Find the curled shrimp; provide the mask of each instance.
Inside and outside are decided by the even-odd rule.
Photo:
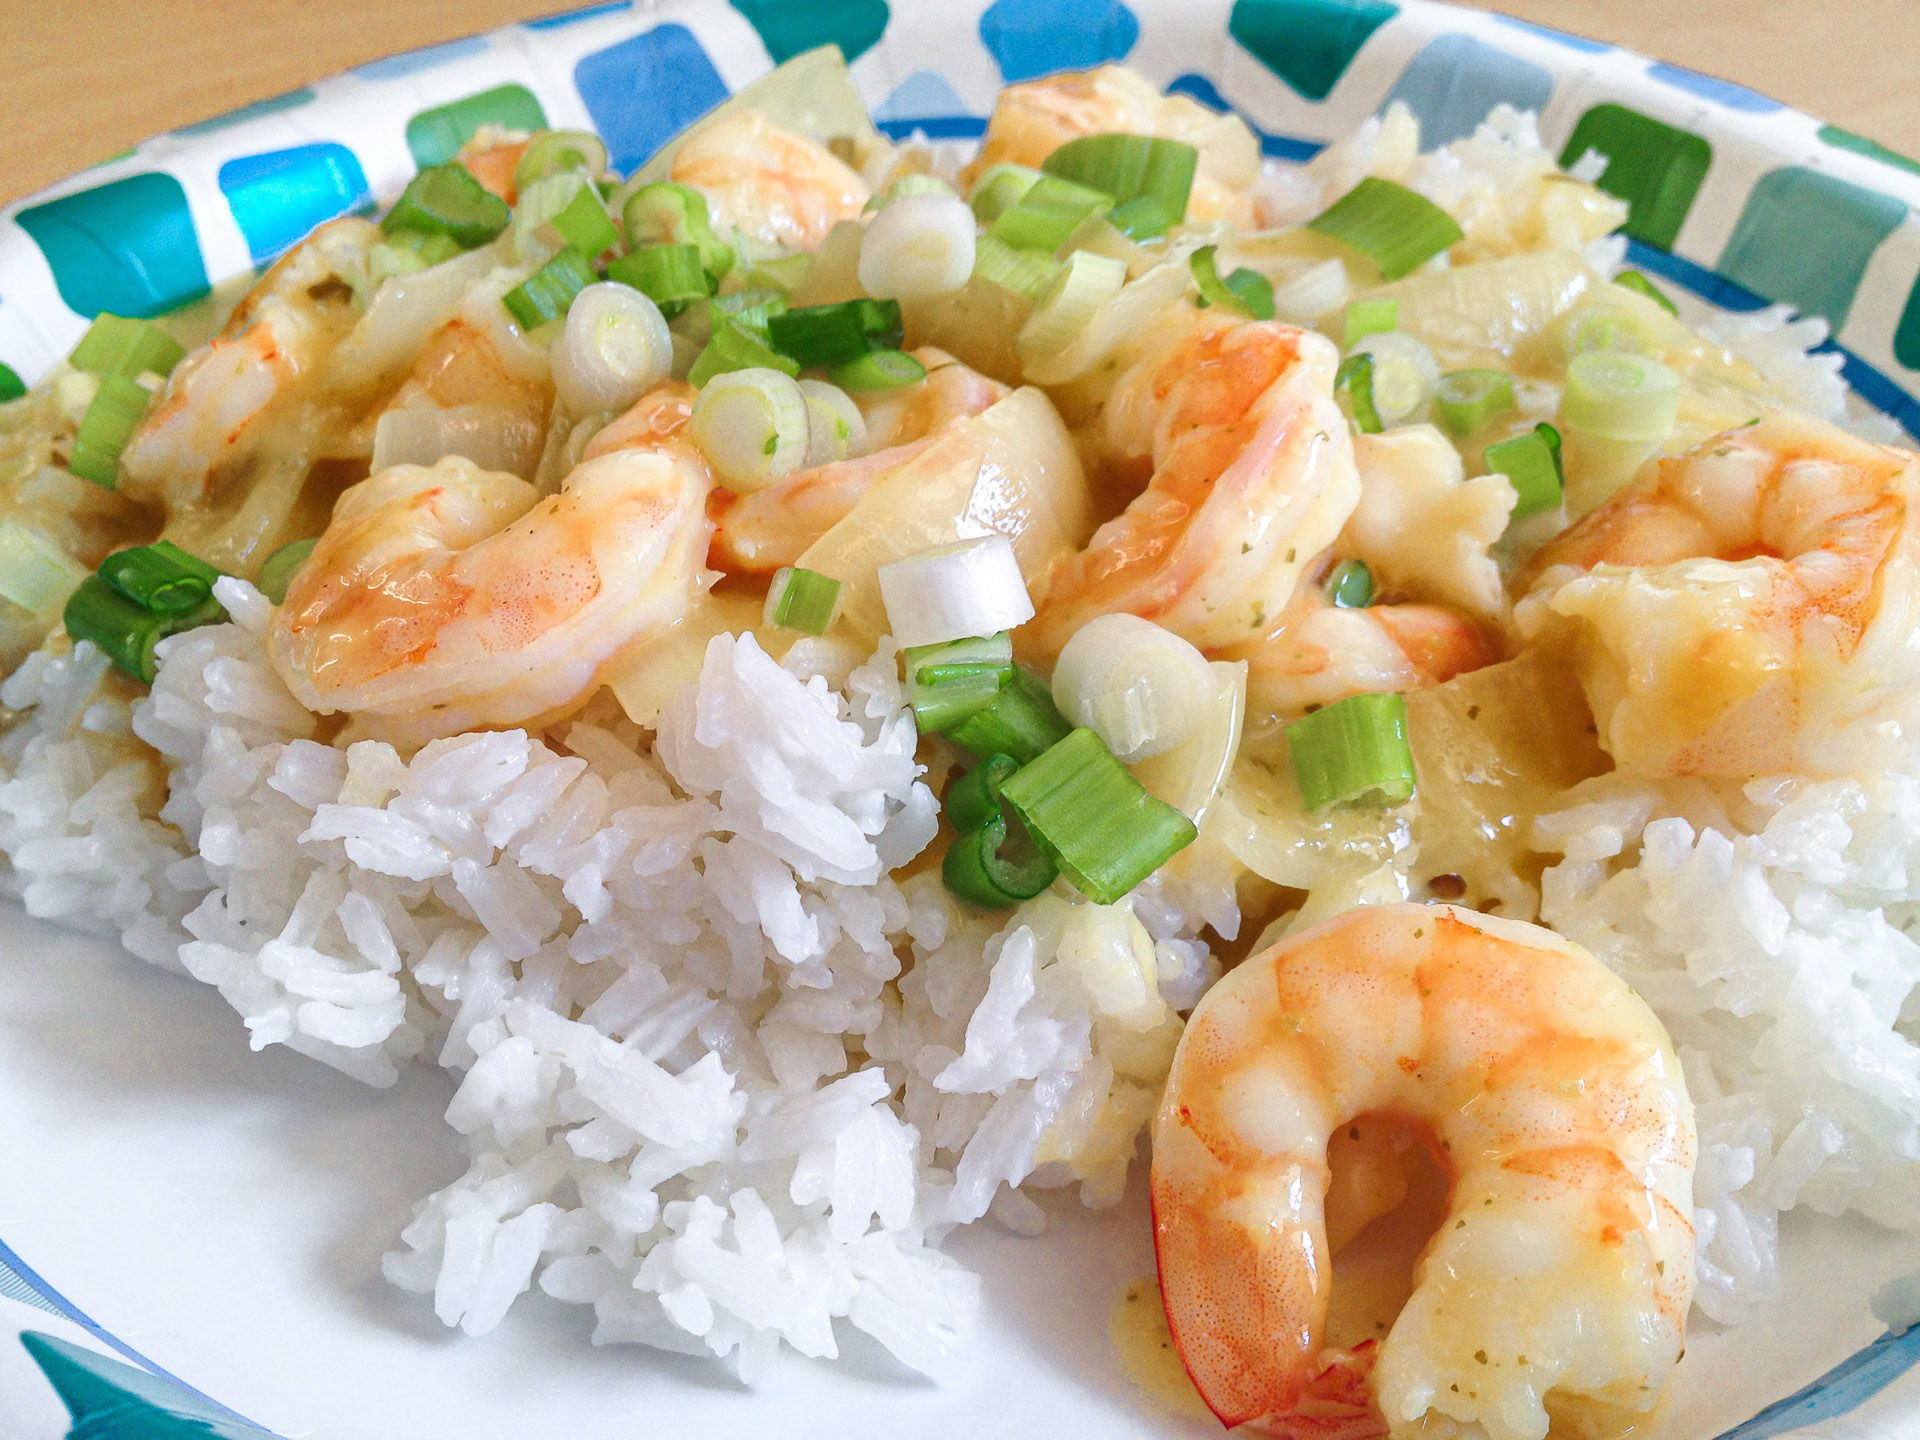
[[[1354,909],[1241,964],[1206,994],[1183,1035],[1156,1123],[1151,1184],[1158,1265],[1170,1326],[1184,1365],[1210,1407],[1228,1425],[1254,1421],[1276,1435],[1483,1434],[1493,1440],[1541,1440],[1550,1427],[1547,1406],[1649,1408],[1679,1353],[1693,1286],[1693,1112],[1670,1040],[1645,1004],[1588,952],[1541,928],[1444,905],[1391,904]],[[1364,1115],[1409,1125],[1452,1181],[1446,1215],[1415,1271],[1415,1289],[1383,1342],[1322,1353],[1329,1293],[1328,1136]],[[1397,1202],[1391,1187],[1377,1186],[1380,1210]]]
[[[1149,460],[1152,478],[1122,513],[1099,528],[1086,549],[1055,564],[1047,577],[1029,644],[1050,658],[1081,625],[1098,614],[1125,611],[1153,620],[1207,650],[1221,650],[1269,632],[1289,603],[1301,575],[1335,539],[1355,507],[1359,490],[1347,424],[1331,397],[1338,354],[1330,341],[1313,332],[1271,322],[1240,322],[1184,307],[1167,321],[1173,333],[1121,375],[1102,415],[1107,444],[1121,464]]]
[[[696,132],[680,145],[671,163],[670,178],[703,191],[719,227],[737,227],[750,238],[796,250],[815,250],[836,222],[858,219],[872,191],[865,180],[823,146],[799,133],[780,126],[755,109],[743,108]]]
[[[1010,163],[1037,168],[1059,145],[1086,135],[1121,132],[1183,141],[1199,151],[1187,215],[1193,220],[1226,220],[1245,225],[1253,221],[1252,202],[1247,192],[1260,175],[1260,154],[1257,139],[1238,117],[1214,113],[1183,94],[1161,95],[1147,78],[1123,66],[1106,66],[1087,72],[1058,74],[1004,88],[998,96],[977,158],[961,174],[967,185],[993,164]]]
[[[1523,636],[1572,655],[1605,747],[1621,771],[1639,776],[1863,773],[1879,767],[1881,750],[1913,733],[1912,697],[1920,669],[1912,641],[1920,616],[1915,560],[1920,558],[1920,459],[1909,452],[1868,443],[1809,417],[1775,414],[1669,458],[1544,547],[1530,563],[1531,590],[1515,611]]]
[[[531,723],[563,713],[592,696],[602,671],[620,652],[671,627],[709,582],[702,566],[711,530],[703,509],[711,482],[705,462],[687,432],[693,391],[668,383],[641,400],[626,447],[606,452],[574,469],[558,494],[542,499],[532,485],[452,456],[432,466],[395,466],[345,491],[313,552],[294,578],[271,629],[270,655],[295,697],[312,711],[348,711],[368,733],[405,744],[482,727]]]
[[[877,482],[919,456],[948,428],[984,411],[1011,392],[1008,387],[966,367],[937,349],[924,347],[914,353],[929,371],[925,380],[875,395],[861,407],[873,449],[866,455],[794,472],[770,487],[746,494],[717,489],[707,507],[716,524],[710,564],[727,573],[767,573],[795,562],[804,551],[844,517]]]

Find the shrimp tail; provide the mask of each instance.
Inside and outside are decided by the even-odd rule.
[[[1260,1418],[1249,1426],[1254,1432],[1289,1440],[1378,1440],[1389,1433],[1389,1426],[1373,1400],[1372,1375],[1378,1356],[1378,1341],[1368,1339],[1348,1349],[1328,1352],[1325,1366],[1302,1386],[1290,1412]]]

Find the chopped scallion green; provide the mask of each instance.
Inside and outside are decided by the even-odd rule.
[[[1075,729],[1001,783],[1000,796],[1022,821],[1038,846],[1056,861],[1063,876],[1086,897],[1100,904],[1114,904],[1197,836],[1193,822],[1181,812],[1148,794],[1090,728]]]
[[[863,298],[843,302],[792,309],[769,319],[768,336],[772,346],[805,366],[831,366],[877,349],[897,349],[903,338],[901,309],[898,301]]]
[[[1042,174],[1015,205],[1002,212],[988,228],[988,235],[1016,249],[1026,249],[1053,252],[1090,217],[1112,209],[1114,197],[1053,175]]]
[[[829,368],[828,375],[832,383],[849,392],[860,393],[876,392],[918,382],[926,377],[926,370],[920,361],[902,351],[888,349],[873,351]]]
[[[1041,177],[1041,172],[1024,166],[1008,164],[998,164],[991,167],[976,180],[968,197],[968,202],[979,224],[989,225],[1020,201]]]
[[[133,379],[116,375],[102,376],[98,389],[81,421],[68,459],[69,472],[109,490],[117,488],[119,456],[145,413],[151,397],[148,391]]]
[[[1392,331],[1398,327],[1398,300],[1394,298],[1373,298],[1349,302],[1345,315],[1343,349],[1350,349],[1368,335]]]
[[[993,701],[1014,674],[1010,634],[1003,630],[993,635],[925,646],[909,647],[904,654],[908,695],[919,730],[923,734],[948,731]]]
[[[1036,304],[1055,282],[1061,271],[1061,263],[1041,252],[1016,250],[989,234],[982,234],[976,241],[974,275],[991,282],[1025,299],[1030,306]]]
[[[562,250],[525,281],[502,296],[502,304],[523,330],[530,330],[564,316],[576,295],[597,278],[589,262],[577,251],[567,248]]]
[[[1292,764],[1305,808],[1311,813],[1331,806],[1385,808],[1400,805],[1413,796],[1416,780],[1406,725],[1406,707],[1401,695],[1388,693],[1351,695],[1292,722],[1285,730]]]
[[[1643,296],[1659,305],[1670,314],[1678,315],[1677,308],[1671,299],[1640,272],[1633,270],[1624,270],[1613,277],[1613,283]]]
[[[976,755],[1007,753],[1026,763],[1065,737],[1072,728],[1060,714],[1052,698],[1049,685],[1018,665],[990,701],[946,731],[947,736]]]
[[[0,362],[0,404],[25,396],[28,388],[16,371]]]
[[[1369,175],[1306,226],[1350,246],[1372,260],[1385,280],[1396,279],[1410,272],[1463,238],[1461,229],[1447,213],[1416,192],[1385,179]]]
[[[1384,428],[1372,398],[1373,356],[1363,351],[1343,358],[1336,372],[1335,383],[1336,399],[1343,398],[1357,430],[1362,434],[1378,433]]]
[[[221,576],[219,571],[164,539],[148,545],[131,547],[109,554],[98,566],[98,576],[123,596],[151,611],[173,613],[192,610],[204,603],[211,594],[213,583]]]
[[[1219,306],[1257,320],[1270,320],[1275,313],[1271,283],[1255,271],[1242,267],[1224,279],[1218,275],[1216,264],[1217,246],[1209,244],[1194,251],[1189,258],[1189,270],[1199,290],[1198,304],[1200,308]]]
[[[1361,560],[1351,559],[1340,562],[1329,575],[1323,589],[1334,608],[1365,608],[1371,603],[1374,591],[1373,580],[1369,567]]]
[[[606,278],[627,285],[647,295],[670,317],[712,293],[712,281],[703,267],[699,248],[689,244],[660,244],[647,246],[612,261],[607,267]]]
[[[764,623],[817,636],[824,633],[831,621],[841,585],[838,579],[802,567],[782,567],[775,575],[769,590],[763,613]]]
[[[558,212],[549,218],[548,223],[566,246],[587,257],[594,257],[618,243],[619,235],[596,192],[589,186],[582,186]]]
[[[154,611],[126,597],[97,575],[87,577],[69,596],[62,615],[67,634],[76,641],[87,640],[97,645],[120,670],[149,685],[155,676],[155,645],[169,635],[226,619],[225,609],[210,597],[191,610],[168,612]]]
[[[1083,136],[1055,148],[1042,163],[1043,172],[1111,196],[1116,203],[1145,198],[1155,201],[1170,224],[1184,220],[1198,157],[1196,148],[1175,140],[1131,134],[1109,133]]]
[[[510,222],[513,214],[505,201],[488,190],[460,164],[444,164],[421,169],[406,186],[397,202],[380,222],[382,231],[390,235],[406,231],[447,235],[469,250],[496,238]]]
[[[1108,214],[1108,221],[1129,240],[1140,242],[1159,238],[1165,235],[1171,225],[1167,213],[1156,200],[1147,196],[1139,196],[1116,205]]]
[[[1471,368],[1450,372],[1442,377],[1436,395],[1437,407],[1449,431],[1458,439],[1476,433],[1490,421],[1514,409],[1516,405],[1511,375],[1489,368]]]
[[[261,566],[256,586],[265,597],[276,605],[284,603],[287,591],[295,575],[316,546],[318,540],[309,538],[291,542],[276,549]]]
[[[113,375],[134,379],[147,372],[166,377],[186,354],[182,346],[152,322],[100,313],[72,351],[68,361],[77,369],[102,376]]]
[[[1564,488],[1559,433],[1550,425],[1541,422],[1530,431],[1486,447],[1484,461],[1487,472],[1506,475],[1519,497],[1509,519],[1518,519],[1553,509],[1561,503]]]
[[[954,895],[987,908],[1002,909],[1042,892],[1059,873],[1052,859],[1015,820],[1011,824],[1000,793],[1002,785],[1018,771],[1018,764],[1010,755],[991,755],[949,787],[945,803],[947,819],[956,833],[941,864],[943,881]]]
[[[688,375],[688,381],[697,387],[704,385],[715,376],[735,370],[755,368],[771,368],[790,376],[797,374],[800,367],[794,360],[771,349],[749,328],[723,313],[715,313],[707,345],[696,359]]]
[[[697,189],[670,182],[652,182],[634,189],[621,204],[622,223],[629,246],[634,249],[653,244],[668,243],[693,244],[701,250],[704,268],[717,279],[725,275],[734,263],[734,251],[714,234],[705,197]]]
[[[533,183],[555,173],[580,172],[591,178],[598,176],[607,169],[608,156],[605,144],[596,136],[587,131],[559,129],[536,131],[528,141],[515,165],[514,180],[516,190],[524,190]]]

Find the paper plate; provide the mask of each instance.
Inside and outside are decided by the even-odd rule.
[[[1269,155],[1301,160],[1397,98],[1419,115],[1428,145],[1466,135],[1496,102],[1539,111],[1546,141],[1570,160],[1592,147],[1612,157],[1602,185],[1631,203],[1632,263],[1726,309],[1783,301],[1828,320],[1855,392],[1920,437],[1920,165],[1741,87],[1501,17],[1409,0],[941,0],[701,0],[592,8],[392,58],[163,137],[0,212],[0,360],[29,380],[70,348],[96,312],[150,316],[200,296],[215,281],[265,263],[321,221],[393,195],[418,166],[444,160],[481,124],[592,126],[624,171],[733,90],[798,51],[836,41],[883,130],[974,137],[1003,83],[1116,59],[1255,126]],[[36,1352],[76,1401],[173,1415],[165,1434],[440,1440],[569,1435],[1016,1436],[1205,1436],[1218,1428],[1161,1413],[1126,1381],[1107,1341],[1108,1310],[1124,1284],[1152,1270],[1141,1196],[1100,1215],[1064,1208],[1038,1241],[974,1226],[950,1247],[985,1277],[986,1301],[967,1377],[938,1388],[857,1341],[840,1367],[790,1360],[773,1386],[744,1391],[712,1363],[587,1343],[589,1316],[532,1294],[494,1333],[474,1340],[441,1330],[423,1301],[385,1286],[377,1265],[415,1198],[457,1176],[464,1164],[441,1117],[452,1081],[423,1070],[378,1093],[284,1051],[255,1054],[216,993],[146,968],[108,943],[46,928],[7,904],[0,919],[0,1331],[37,1333]],[[1920,1239],[1797,1214],[1785,1227],[1783,1288],[1753,1323],[1728,1333],[1696,1321],[1685,1361],[1641,1435],[1754,1440],[1809,1423],[1856,1438],[1920,1434],[1920,1332],[1888,1337],[1866,1303],[1880,1282],[1920,1264]],[[55,1440],[70,1420],[24,1347],[0,1344],[0,1440]],[[131,1435],[99,1420],[87,1436]]]

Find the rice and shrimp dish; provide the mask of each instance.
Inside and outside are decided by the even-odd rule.
[[[623,178],[590,133],[483,129],[372,217],[329,221],[260,274],[219,319],[98,317],[68,359],[0,407],[0,848],[23,906],[218,989],[255,1049],[279,1044],[373,1086],[444,1066],[468,1172],[419,1202],[382,1261],[394,1304],[480,1336],[531,1289],[593,1310],[593,1339],[714,1357],[754,1384],[789,1350],[831,1360],[855,1329],[936,1380],[964,1364],[981,1285],[940,1247],[956,1226],[1073,1223],[1050,1189],[1100,1208],[1145,1183],[1170,1342],[1221,1423],[1323,1438],[1582,1434],[1651,1409],[1695,1326],[1736,1325],[1774,1291],[1784,1211],[1920,1228],[1920,460],[1848,399],[1819,321],[1696,315],[1629,270],[1600,153],[1558,170],[1527,115],[1498,108],[1474,135],[1429,152],[1397,105],[1300,168],[1265,162],[1248,127],[1115,67],[1006,88],[978,147],[881,138],[830,49],[790,60]],[[1342,1275],[1424,1194],[1423,1246],[1388,1309],[1342,1304]]]

